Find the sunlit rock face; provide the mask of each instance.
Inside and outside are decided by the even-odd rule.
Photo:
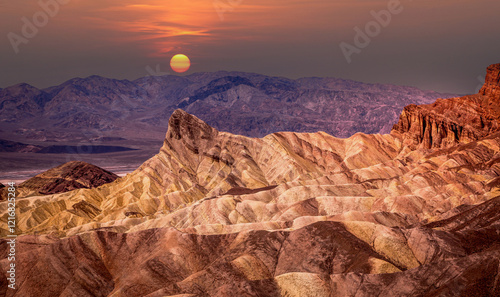
[[[488,67],[485,81],[485,85],[483,86],[479,92],[479,94],[481,94],[487,96],[498,98],[500,98],[500,64],[493,64]]]
[[[429,148],[442,148],[452,146],[458,143],[468,143],[485,137],[500,130],[500,64],[495,64],[488,67],[485,84],[476,95],[447,99],[439,99],[434,103],[426,105],[410,105],[404,108],[399,121],[393,128],[393,133],[401,135],[405,139],[404,143],[412,147]]]
[[[260,138],[251,138],[219,131],[198,118],[179,109],[171,115],[165,139],[159,153],[129,175],[94,189],[81,189],[59,194],[31,196],[17,200],[18,240],[18,283],[22,284],[17,291],[7,290],[7,276],[0,274],[0,295],[13,296],[384,296],[499,296],[500,290],[498,283],[500,259],[500,134],[497,130],[499,104],[493,95],[478,95],[442,100],[430,105],[407,107],[391,134],[383,135],[356,134],[343,140],[324,133],[276,133]],[[3,238],[0,243],[1,266],[6,268],[8,245]],[[7,219],[6,203],[0,204],[2,227]],[[5,239],[8,230],[2,229],[1,234]]]

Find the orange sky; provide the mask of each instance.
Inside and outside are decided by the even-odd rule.
[[[374,18],[369,12],[386,9],[389,1],[367,0],[312,0],[308,1],[264,0],[69,0],[69,4],[61,5],[58,12],[25,44],[20,44],[16,55],[7,37],[0,45],[0,88],[20,82],[27,82],[42,87],[57,84],[76,76],[88,76],[94,74],[111,77],[133,79],[147,75],[146,68],[160,65],[163,71],[168,71],[169,60],[174,54],[183,53],[191,57],[192,67],[186,74],[202,71],[236,70],[291,77],[318,76],[332,76],[364,81],[410,85],[442,91],[465,92],[476,87],[478,76],[483,74],[485,65],[498,62],[500,28],[497,22],[500,0],[422,0],[416,1],[400,0],[404,9],[401,14],[393,15],[390,24],[348,63],[339,47],[340,42],[352,43],[355,35],[354,27],[363,27]],[[9,32],[21,34],[23,17],[30,19],[42,10],[38,0],[0,0],[0,35],[8,37]],[[45,2],[58,0],[41,0]]]
[[[147,41],[143,43],[150,50],[148,54],[153,55],[160,55],[177,51],[188,51],[196,44],[212,43],[222,40],[251,40],[255,41],[264,40],[271,41],[272,31],[278,31],[284,27],[289,30],[295,27],[302,30],[308,28],[312,29],[322,26],[321,19],[315,19],[307,15],[307,10],[319,11],[324,7],[332,7],[332,3],[327,1],[315,1],[305,2],[283,1],[205,0],[180,0],[168,1],[156,0],[134,1],[108,1],[88,0],[83,4],[80,0],[78,9],[88,10],[88,15],[81,18],[88,21],[90,26],[128,33],[115,40],[119,42]],[[340,20],[330,20],[334,24]]]

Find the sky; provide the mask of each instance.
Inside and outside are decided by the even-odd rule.
[[[422,89],[463,94],[475,93],[483,80],[488,65],[500,62],[500,0],[345,0],[140,0],[0,0],[0,88],[23,82],[42,88],[60,84],[72,78],[98,75],[111,78],[131,80],[149,75],[175,74],[169,67],[170,58],[179,53],[187,55],[192,63],[190,70],[182,75],[222,70],[251,72],[291,78],[308,77],[335,77],[365,82],[415,86]]]

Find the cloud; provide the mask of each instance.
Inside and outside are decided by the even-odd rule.
[[[227,40],[272,41],[279,32],[285,30],[289,31],[289,39],[293,38],[294,30],[289,28],[296,26],[299,31],[320,26],[319,22],[325,18],[316,19],[310,15],[313,11],[332,5],[332,2],[319,0],[306,2],[302,1],[257,1],[241,0],[237,1],[219,0],[186,0],[163,1],[154,0],[136,1],[104,1],[88,0],[81,9],[87,9],[91,26],[96,26],[117,32],[124,32],[131,33],[125,36],[120,34],[116,41],[127,42],[150,41],[149,47],[149,55],[154,56],[165,54],[170,49]]]

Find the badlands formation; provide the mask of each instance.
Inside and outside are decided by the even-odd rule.
[[[500,64],[489,66],[485,85],[478,94],[459,98],[442,99],[432,104],[406,107],[390,135],[367,135],[359,133],[345,139],[339,139],[322,132],[312,133],[279,132],[260,138],[250,138],[218,131],[197,118],[181,110],[176,110],[170,118],[167,134],[159,153],[129,175],[94,189],[81,189],[50,195],[28,195],[17,200],[17,290],[7,289],[7,206],[1,201],[0,296],[382,296],[500,296],[500,256]]]

